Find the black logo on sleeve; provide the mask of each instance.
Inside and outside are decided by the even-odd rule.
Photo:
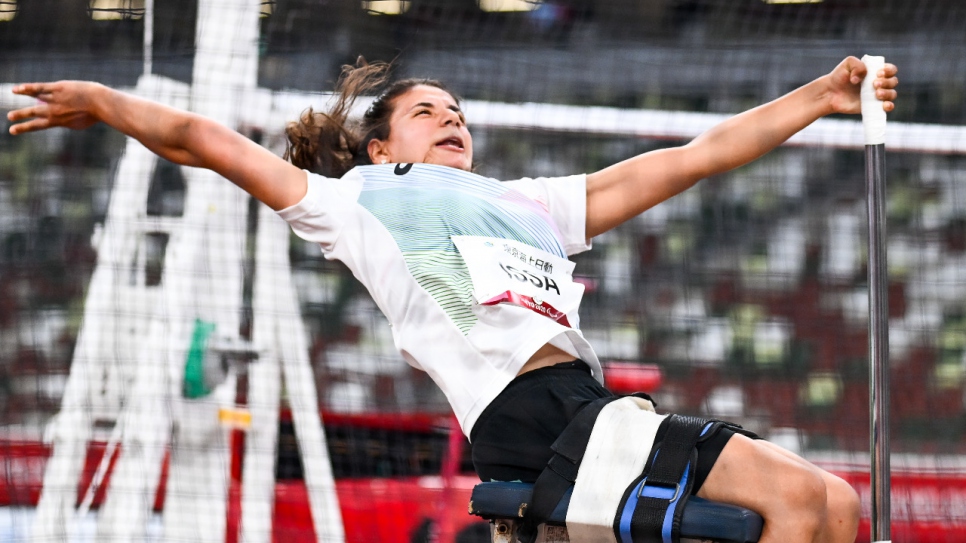
[[[394,173],[397,175],[404,175],[408,173],[412,169],[413,165],[411,162],[407,164],[398,164],[395,166]]]

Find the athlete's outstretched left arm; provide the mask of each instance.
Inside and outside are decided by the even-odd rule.
[[[855,57],[847,57],[831,72],[773,101],[728,119],[682,147],[657,150],[626,160],[587,176],[587,238],[609,230],[652,207],[689,188],[702,179],[725,172],[753,161],[781,144],[793,135],[823,116],[834,113],[856,114],[860,112],[860,85],[866,73],[865,65]],[[885,111],[893,111],[897,82],[895,65],[886,64],[875,80],[876,95]]]

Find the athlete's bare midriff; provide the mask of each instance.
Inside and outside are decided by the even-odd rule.
[[[539,368],[551,366],[556,364],[575,360],[574,356],[565,352],[558,348],[550,344],[546,344],[533,354],[520,370],[517,375],[521,375]]]

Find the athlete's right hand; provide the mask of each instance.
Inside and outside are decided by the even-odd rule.
[[[33,105],[10,111],[7,115],[7,119],[13,122],[9,129],[10,134],[15,135],[57,127],[65,127],[73,129],[85,129],[100,121],[92,111],[92,96],[100,89],[105,88],[97,83],[77,81],[58,81],[60,82],[19,84],[14,86],[12,93],[36,98],[38,102]]]

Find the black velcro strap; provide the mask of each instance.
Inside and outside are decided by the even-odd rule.
[[[670,504],[668,500],[648,497],[640,497],[632,518],[631,531],[634,543],[663,543],[663,526]]]
[[[647,476],[648,484],[654,486],[661,485],[670,487],[677,485],[690,461],[694,449],[700,438],[702,431],[709,421],[701,418],[677,415],[669,415],[669,426],[660,446],[659,453],[655,457]]]
[[[574,483],[592,430],[599,414],[605,405],[619,398],[618,396],[596,399],[579,411],[552,445],[554,454],[534,484],[531,500],[527,507],[523,521],[518,530],[518,537],[521,543],[531,543],[536,539],[537,526],[548,519],[565,493]]]
[[[695,446],[701,438],[701,433],[709,421],[705,419],[671,414],[668,418],[668,427],[663,439],[652,457],[652,462],[644,477],[644,485],[638,492],[637,502],[634,509],[631,530],[634,542],[646,543],[663,541],[663,530],[670,509],[674,508],[671,535],[672,542],[678,540],[680,521],[680,514],[693,486],[693,468],[696,463],[696,453]],[[684,475],[688,470],[692,471],[686,479]]]

